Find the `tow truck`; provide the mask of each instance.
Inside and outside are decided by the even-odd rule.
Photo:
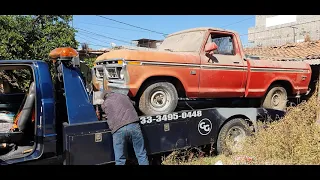
[[[24,93],[9,93],[0,95],[0,105],[1,111],[7,111],[16,114],[15,119],[16,127],[0,134],[0,165],[19,164],[49,164],[72,165],[91,165],[114,164],[114,157],[112,135],[107,123],[104,119],[103,112],[99,110],[99,103],[93,104],[92,91],[88,87],[80,70],[80,60],[76,50],[68,47],[55,48],[49,55],[52,62],[54,72],[52,76],[48,63],[41,60],[0,60],[0,70],[6,72],[23,70],[30,72],[31,76],[28,90]],[[162,154],[188,148],[209,146],[214,147],[218,154],[225,149],[232,149],[234,145],[227,145],[226,141],[231,140],[236,144],[239,137],[243,137],[259,129],[257,124],[258,120],[277,119],[285,115],[284,111],[262,108],[241,108],[211,107],[176,111],[169,114],[160,114],[152,116],[140,116],[140,122],[145,140],[147,151],[151,161],[159,158]],[[103,86],[101,90],[107,88]]]

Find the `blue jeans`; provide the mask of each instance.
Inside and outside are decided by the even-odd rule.
[[[117,130],[113,135],[113,145],[115,157],[115,161],[116,165],[125,165],[126,161],[127,152],[127,148],[126,145],[127,141],[131,141],[132,142],[134,151],[139,164],[140,165],[149,165],[149,163],[146,151],[144,144],[144,138],[139,123],[131,123]]]

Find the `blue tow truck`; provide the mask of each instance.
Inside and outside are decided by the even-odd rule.
[[[36,60],[0,60],[0,71],[8,73],[15,71],[28,71],[30,75],[28,82],[28,90],[24,92],[4,93],[0,94],[0,112],[10,112],[15,114],[15,127],[0,133],[0,165],[17,164],[50,164],[73,165],[93,165],[112,164],[114,160],[112,136],[107,123],[103,119],[102,112],[97,113],[98,105],[92,103],[92,92],[88,90],[86,83],[80,69],[80,61],[76,50],[69,48],[58,48],[49,53],[53,63]],[[236,143],[236,139],[243,137],[258,129],[257,120],[275,119],[283,117],[284,112],[270,109],[258,108],[222,108],[204,108],[178,111],[170,114],[164,114],[153,116],[140,116],[141,124],[146,143],[147,152],[151,159],[176,150],[195,147],[214,146],[218,154],[224,149],[233,149],[225,144],[226,140],[230,139]]]

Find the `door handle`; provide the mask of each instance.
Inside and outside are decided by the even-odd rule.
[[[232,62],[235,64],[239,64],[241,62],[237,61]]]

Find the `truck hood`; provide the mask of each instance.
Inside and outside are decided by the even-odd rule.
[[[145,61],[154,62],[170,62],[189,63],[193,64],[194,63],[199,63],[200,58],[198,54],[199,53],[185,52],[173,52],[157,50],[137,50],[122,49],[118,50],[113,50],[109,52],[103,54],[98,57],[97,56],[96,62],[102,60],[106,60],[124,58],[122,59],[129,60]]]

